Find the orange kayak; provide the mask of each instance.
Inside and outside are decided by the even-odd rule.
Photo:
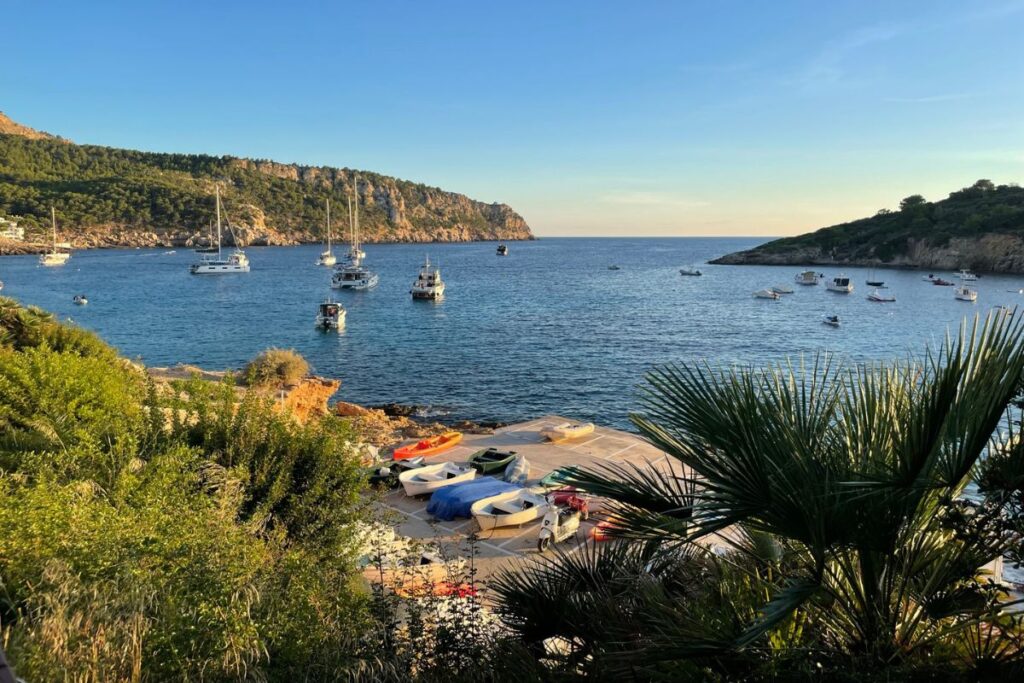
[[[416,443],[399,448],[394,451],[393,460],[399,460],[422,456],[431,456],[444,451],[454,446],[460,442],[462,438],[462,434],[458,432],[448,432],[441,435],[424,439]]]

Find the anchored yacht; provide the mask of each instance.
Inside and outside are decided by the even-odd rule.
[[[39,262],[41,265],[50,267],[57,266],[62,266],[69,260],[71,256],[69,243],[58,243],[56,229],[55,208],[51,206],[52,232],[53,237],[51,250],[40,255]]]
[[[326,241],[325,250],[319,256],[317,263],[318,266],[323,266],[330,267],[335,265],[337,261],[336,256],[332,253],[331,246],[331,233],[330,210],[330,200],[326,199]]]
[[[316,320],[316,327],[326,330],[335,329],[340,329],[345,326],[346,316],[346,311],[341,304],[329,298],[319,305]]]
[[[443,297],[445,289],[445,284],[441,278],[440,269],[431,265],[428,256],[424,264],[420,270],[417,279],[413,284],[410,293],[414,299],[423,299],[436,300]]]
[[[833,291],[841,293],[852,293],[854,290],[854,286],[850,278],[844,275],[840,275],[830,279],[826,286],[829,291]]]
[[[353,207],[350,199],[351,231],[351,245],[346,265],[337,267],[332,277],[331,288],[364,291],[375,287],[379,281],[379,276],[362,265],[362,260],[366,255],[359,247],[358,197]],[[358,183],[357,177],[354,183]]]
[[[802,285],[817,285],[819,282],[819,274],[814,271],[805,271],[796,275],[794,278],[795,283]]]
[[[209,255],[204,256],[200,261],[192,264],[189,271],[193,274],[219,274],[248,273],[250,269],[249,261],[243,250],[236,248],[225,259],[222,252],[221,213],[221,204],[218,185],[216,191],[217,250],[215,256]]]

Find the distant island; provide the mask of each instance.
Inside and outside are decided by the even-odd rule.
[[[881,267],[904,267],[934,270],[956,270],[962,268],[998,273],[1024,273],[1024,189],[1015,184],[997,186],[991,180],[980,180],[970,186],[952,193],[946,199],[930,202],[920,195],[912,195],[902,200],[897,211],[883,209],[871,217],[817,230],[803,235],[775,240],[749,250],[729,254],[713,261],[718,264],[805,265],[839,265]]]
[[[533,239],[529,226],[519,214],[505,204],[480,202],[456,193],[371,172],[342,168],[306,166],[227,156],[155,153],[79,144],[18,124],[0,112],[0,217],[16,221],[26,232],[25,242],[0,238],[0,253],[34,252],[49,226],[51,204],[56,208],[59,236],[77,247],[191,246],[208,243],[214,216],[214,184],[220,182],[228,218],[239,245],[282,245],[321,241],[324,233],[326,199],[331,199],[335,240],[343,239],[348,228],[346,202],[356,178],[363,242],[441,242]]]

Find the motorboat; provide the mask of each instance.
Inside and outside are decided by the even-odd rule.
[[[88,298],[84,294],[80,294],[73,297],[73,303],[77,305],[84,305],[88,304]]]
[[[686,267],[679,269],[680,275],[685,276],[702,276],[702,271],[694,267]]]
[[[758,290],[753,293],[754,298],[777,300],[781,299],[781,295],[770,289],[767,288],[765,289]]]
[[[795,283],[801,285],[810,286],[819,284],[820,277],[817,272],[808,270],[797,274],[794,278]]]
[[[69,243],[57,243],[55,208],[51,205],[52,238],[53,236],[51,250],[40,255],[39,260],[40,264],[48,267],[61,266],[65,265],[71,256]]]
[[[396,488],[400,485],[399,478],[400,474],[407,471],[423,467],[425,459],[421,456],[419,457],[396,461],[387,461],[374,468],[370,474],[369,479],[370,485],[392,489]]]
[[[895,295],[888,295],[881,293],[877,288],[868,294],[866,298],[870,301],[877,302],[895,302],[896,300]]]
[[[331,249],[331,231],[330,208],[330,200],[326,199],[326,237],[325,250],[320,253],[317,262],[318,266],[332,267],[336,264],[337,260]]]
[[[516,456],[516,451],[503,451],[492,447],[480,450],[474,453],[469,458],[467,463],[481,474],[487,474],[503,472],[512,462]]]
[[[394,451],[393,459],[398,460],[406,459],[421,456],[431,456],[444,451],[454,446],[460,442],[462,438],[462,433],[453,431],[436,436],[423,439],[413,444],[401,447]]]
[[[615,264],[613,264],[608,266],[608,270],[616,271],[621,269],[621,267]]]
[[[577,439],[589,435],[595,431],[595,425],[592,423],[577,423],[567,422],[552,427],[541,430],[540,435],[550,441],[555,442],[573,439]]]
[[[838,315],[825,315],[822,319],[822,323],[834,327],[840,327],[841,322]]]
[[[872,280],[866,280],[866,285],[877,288],[885,288],[885,284],[884,281]]]
[[[334,329],[337,330],[345,326],[347,312],[341,304],[329,298],[319,305],[315,321],[316,327],[326,330]]]
[[[429,257],[427,257],[410,291],[413,299],[432,300],[437,300],[443,297],[445,290],[445,284],[442,279],[439,268],[430,264]]]
[[[854,286],[850,278],[844,275],[840,275],[830,279],[826,286],[827,290],[842,293],[852,293],[854,290]]]
[[[955,299],[963,301],[972,302],[977,301],[978,293],[977,291],[972,289],[963,283],[955,290],[954,295]]]
[[[774,292],[778,294],[790,294],[794,293],[794,289],[787,285],[780,284],[770,287],[769,289]]]
[[[507,246],[504,244],[499,244],[496,251],[496,255],[501,256],[507,256],[509,251]]]
[[[964,282],[978,281],[978,276],[966,269],[961,269],[957,275],[960,280]]]
[[[940,277],[936,277],[931,280],[932,284],[938,286],[954,286],[954,282],[946,280]]]
[[[549,500],[542,494],[524,488],[499,494],[476,501],[471,507],[471,513],[476,520],[481,531],[487,531],[495,528],[517,526],[536,521],[544,517],[550,506]]]
[[[399,481],[407,496],[411,497],[426,494],[446,486],[470,481],[477,476],[477,471],[472,467],[451,462],[446,462],[405,471],[399,475]]]
[[[241,249],[235,248],[227,258],[223,257],[222,248],[221,203],[218,184],[216,188],[216,215],[217,235],[216,256],[206,255],[198,262],[192,264],[189,271],[193,274],[220,274],[247,273],[251,270],[247,256]]]

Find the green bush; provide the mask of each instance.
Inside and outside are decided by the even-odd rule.
[[[248,386],[265,387],[280,387],[296,383],[308,374],[309,366],[305,359],[296,351],[276,348],[270,348],[256,356],[245,368],[244,375]]]

